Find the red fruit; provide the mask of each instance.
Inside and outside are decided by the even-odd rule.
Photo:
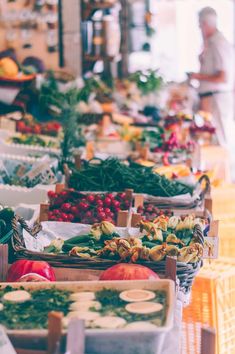
[[[102,208],[103,204],[103,201],[100,199],[96,200],[96,202],[97,206],[101,206]]]
[[[114,195],[111,193],[107,193],[106,196],[106,198],[110,198],[111,200],[114,199]]]
[[[53,212],[53,214],[57,216],[61,214],[61,211],[58,209],[54,209]]]
[[[110,212],[110,218],[112,218],[113,219],[115,215],[113,212]]]
[[[120,207],[120,202],[117,200],[113,200],[112,203],[113,207],[115,208]]]
[[[106,214],[110,214],[111,211],[110,208],[105,208],[104,211]]]
[[[11,265],[8,271],[7,278],[7,282],[16,282],[21,280],[19,279],[27,274],[37,274],[45,278],[49,281],[54,281],[56,280],[54,272],[50,265],[46,262],[42,261],[20,260],[18,260]]]
[[[57,198],[59,196],[53,191],[48,191],[47,196],[51,199]]]
[[[99,212],[103,212],[104,210],[105,209],[101,206],[98,206],[97,209],[98,214]]]
[[[50,221],[50,218],[54,215],[53,212],[54,211],[48,211],[48,218]]]
[[[99,214],[98,212],[98,217],[102,220],[106,218],[106,214],[104,212],[100,212]]]
[[[74,216],[73,214],[67,214],[67,217],[69,221],[73,221],[75,217]]]
[[[67,221],[68,219],[68,215],[65,213],[61,213],[61,215],[60,215],[63,220],[63,221]]]
[[[89,207],[89,205],[88,204],[84,202],[80,202],[77,207],[78,210],[84,211],[88,209]]]
[[[120,199],[124,200],[126,198],[126,194],[124,192],[122,193],[118,193],[117,195]]]
[[[65,221],[61,218],[57,218],[56,221],[58,222],[62,222]]]
[[[94,195],[88,195],[87,200],[89,203],[94,203],[95,199]]]
[[[160,279],[158,275],[150,269],[146,267],[141,265],[124,263],[120,263],[118,264],[113,266],[107,269],[101,274],[100,279],[101,280],[155,280]]]
[[[48,219],[51,221],[56,221],[57,219],[58,218],[54,215],[53,215]]]
[[[62,211],[66,212],[70,211],[71,207],[71,204],[69,203],[64,203],[64,205],[63,203],[61,207]]]
[[[119,207],[115,207],[115,211],[116,213],[120,210],[122,209]]]
[[[37,134],[41,134],[41,126],[38,124],[37,124],[32,128],[33,132],[33,133]]]
[[[69,193],[67,193],[69,192],[64,190],[60,192],[59,195],[59,196],[63,197],[67,197]]]
[[[104,200],[104,204],[107,208],[108,207],[111,205],[112,201],[109,197],[106,197]]]
[[[91,218],[92,216],[92,212],[88,210],[85,214],[85,215],[87,218]]]
[[[75,215],[76,215],[78,211],[76,206],[72,206],[70,209],[70,212]]]
[[[146,208],[146,212],[150,212],[150,214],[153,210],[152,206],[149,206]]]

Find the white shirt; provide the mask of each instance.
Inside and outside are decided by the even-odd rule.
[[[214,35],[209,38],[206,44],[203,52],[199,58],[201,66],[200,69],[200,73],[208,75],[213,75],[221,71],[225,71],[227,80],[225,83],[216,83],[205,81],[200,81],[199,93],[203,93],[212,91],[220,91],[225,92],[233,90],[234,79],[233,68],[233,48],[231,44],[227,41],[221,32],[216,31]]]

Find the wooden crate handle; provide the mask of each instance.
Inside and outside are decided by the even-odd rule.
[[[201,354],[215,354],[216,352],[216,333],[214,329],[209,327],[205,328],[204,326],[201,330]]]
[[[65,184],[61,183],[57,183],[55,187],[55,192],[58,193],[59,193],[65,189]]]
[[[0,282],[4,282],[6,280],[8,269],[8,245],[6,244],[0,244]]]
[[[67,337],[66,352],[72,354],[85,354],[85,326],[84,321],[77,318],[72,318],[69,323],[68,328]]]
[[[204,201],[205,209],[207,209],[212,215],[213,203],[212,198],[208,196],[208,197],[205,198],[205,203]]]
[[[142,219],[142,217],[140,213],[132,213],[131,218],[131,227],[135,227],[139,224]]]
[[[177,261],[176,257],[171,257],[167,256],[166,259],[165,277],[174,281],[175,283],[177,279]]]
[[[49,208],[49,204],[40,204],[40,208],[39,219],[40,222],[44,221],[48,221],[48,214]]]
[[[136,194],[138,195],[135,195],[134,200],[134,207],[137,208],[140,206],[143,207],[144,203],[144,196],[140,194]]]
[[[130,201],[132,201],[133,197],[133,191],[134,193],[133,189],[125,189],[126,198]]]
[[[129,216],[129,212],[126,210],[120,210],[119,212],[118,210],[117,221],[117,226],[120,227],[126,227],[128,226]]]
[[[62,333],[62,323],[63,313],[61,312],[57,312],[53,311],[48,314],[48,347],[47,354],[54,354],[58,346],[58,342],[60,342]]]

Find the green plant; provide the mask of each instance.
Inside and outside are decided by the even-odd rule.
[[[137,86],[143,95],[146,95],[150,93],[158,91],[162,86],[163,82],[163,78],[159,75],[158,70],[155,70],[149,69],[145,71],[138,71],[134,73],[129,76],[129,80],[136,83]]]

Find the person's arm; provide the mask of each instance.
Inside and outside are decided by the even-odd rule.
[[[189,76],[190,80],[195,79],[199,81],[206,81],[214,83],[225,83],[226,81],[226,75],[225,71],[221,70],[222,71],[218,71],[216,74],[210,75],[205,74],[201,73],[190,73]]]

